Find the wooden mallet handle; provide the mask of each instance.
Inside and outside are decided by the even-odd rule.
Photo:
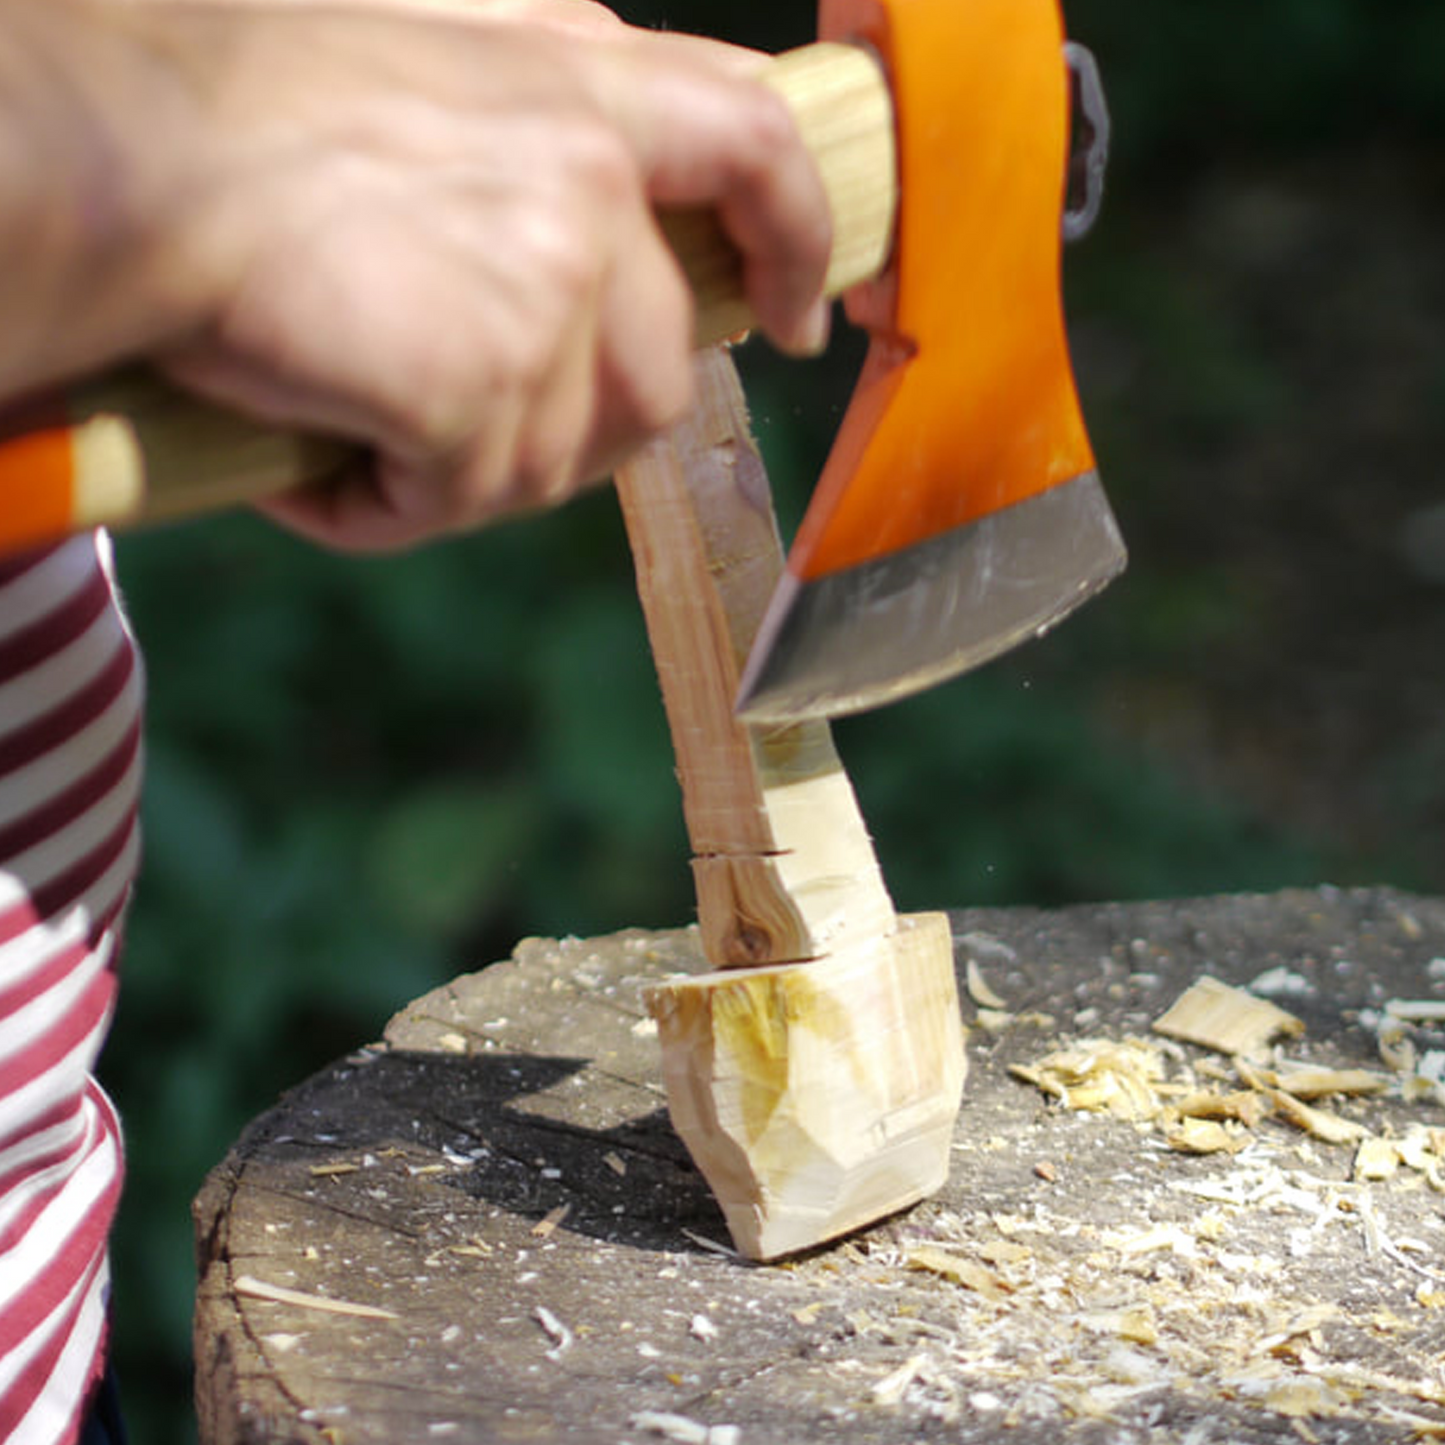
[[[208,512],[323,479],[355,456],[353,446],[333,439],[271,429],[202,401],[139,365],[111,373],[0,420],[0,554],[97,525],[123,526]],[[787,100],[825,181],[836,233],[826,289],[834,296],[881,271],[890,248],[897,191],[892,105],[883,73],[871,53],[850,45],[819,43],[779,56],[763,78]],[[712,213],[670,213],[659,219],[697,297],[697,344],[710,344],[748,328],[753,320],[742,298],[740,261]]]

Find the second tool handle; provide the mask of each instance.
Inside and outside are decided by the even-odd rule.
[[[0,489],[8,498],[0,523],[0,553],[96,525],[122,526],[212,511],[321,479],[345,462],[351,448],[331,440],[264,427],[194,397],[144,367],[129,367],[86,383],[58,399],[47,428],[9,432],[0,443]],[[826,289],[831,297],[881,272],[891,247],[897,191],[892,105],[885,77],[871,53],[851,45],[818,43],[778,56],[763,71],[762,79],[785,98],[822,175],[833,217],[834,242]],[[742,294],[741,261],[713,214],[692,211],[667,213],[659,219],[697,298],[697,344],[710,345],[754,324]]]

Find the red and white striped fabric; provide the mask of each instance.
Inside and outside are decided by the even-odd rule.
[[[136,649],[117,602],[105,537],[93,533],[19,560],[0,558],[0,1439],[11,1445],[65,1445],[77,1437],[82,1409],[103,1363],[108,1283],[106,1244],[122,1178],[120,1130],[113,1108],[91,1075],[112,1014],[122,919],[137,861],[142,677]]]

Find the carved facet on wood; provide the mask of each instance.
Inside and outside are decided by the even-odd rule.
[[[766,1259],[805,1249],[913,1204],[943,1186],[966,1069],[947,915],[931,913],[902,917],[893,932],[806,965],[780,965],[684,978],[651,988],[647,1004],[658,1024],[671,1117],[724,1211],[734,1243],[748,1257]]]

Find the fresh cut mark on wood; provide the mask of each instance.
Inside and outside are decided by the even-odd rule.
[[[784,965],[681,978],[656,985],[648,993],[648,1006],[657,1020],[671,1116],[724,1212],[734,1244],[747,1257],[769,1259],[810,1247],[894,1213],[936,1192],[946,1182],[952,1134],[966,1072],[948,918],[934,913],[904,916],[894,932],[806,965]]]

